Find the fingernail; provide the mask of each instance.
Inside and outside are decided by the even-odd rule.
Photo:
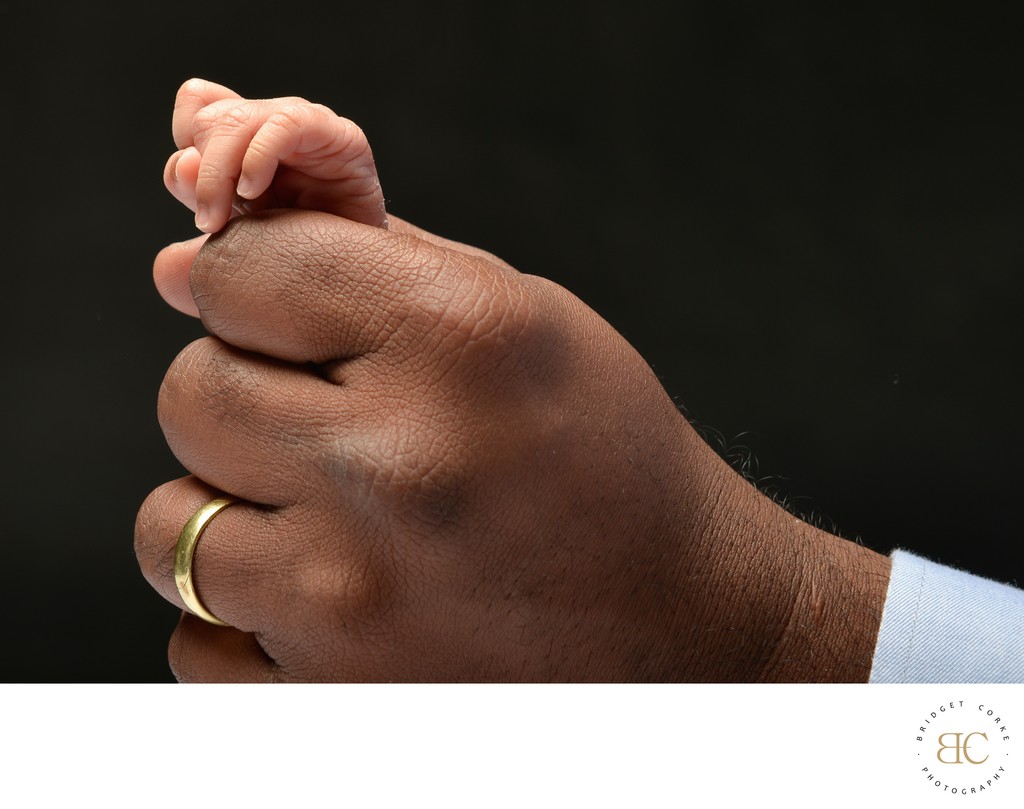
[[[245,178],[241,178],[238,183],[236,190],[237,195],[244,198],[248,198],[251,185],[249,181]]]
[[[209,226],[209,213],[207,207],[201,205],[197,207],[195,218],[195,223],[197,228],[203,231],[207,230]]]

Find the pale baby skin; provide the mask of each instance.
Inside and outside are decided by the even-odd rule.
[[[171,130],[177,149],[165,163],[164,184],[177,199],[195,212],[195,225],[206,234],[220,230],[233,215],[271,208],[298,208],[323,211],[376,227],[388,228],[384,199],[369,143],[360,127],[323,106],[301,98],[245,99],[227,87],[195,77],[183,83],[176,94]]]

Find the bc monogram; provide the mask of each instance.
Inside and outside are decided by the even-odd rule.
[[[987,741],[988,737],[984,732],[975,731],[970,733],[956,732],[950,732],[942,733],[938,738],[939,747],[935,757],[943,764],[961,764],[966,763],[975,765],[984,763],[989,758],[987,754],[982,758],[976,758],[971,756],[972,741],[973,737],[980,737]],[[943,755],[946,750],[955,750],[953,759],[949,759],[949,753],[944,759]],[[955,740],[950,744],[945,741],[949,736]]]

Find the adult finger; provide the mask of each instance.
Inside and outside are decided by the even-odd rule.
[[[472,245],[452,240],[436,235],[394,215],[388,213],[389,228],[393,231],[413,236],[453,252],[460,252],[468,256],[484,259],[490,263],[511,273],[519,274],[518,271],[502,259],[490,252]]]
[[[220,628],[185,613],[171,637],[168,649],[168,658],[171,670],[177,680],[183,683],[271,683],[280,681],[281,677],[277,667],[260,646],[255,636],[232,628]]]
[[[308,637],[327,636],[335,643],[366,613],[378,614],[395,594],[398,580],[392,567],[377,560],[385,545],[383,535],[353,508],[325,508],[323,500],[285,508],[270,508],[242,500],[220,510],[207,524],[194,550],[190,575],[197,597],[207,610],[234,629],[256,633],[261,639],[286,638],[299,626]],[[135,524],[135,554],[144,577],[163,598],[183,611],[187,611],[174,579],[174,551],[183,526],[202,506],[225,494],[192,475],[166,483],[154,490],[141,505]],[[311,604],[327,604],[328,620],[299,611]],[[279,642],[270,652],[276,657],[288,651]]]
[[[349,406],[345,390],[306,369],[239,350],[213,337],[194,341],[178,354],[166,374],[158,397],[158,417],[169,447],[184,467],[211,485],[253,501],[280,506],[304,500],[312,480],[329,475],[327,459],[335,455]]]
[[[261,591],[268,564],[280,565],[279,537],[287,532],[287,519],[279,517],[275,510],[240,501],[217,513],[208,523],[195,548],[192,565],[192,581],[201,603],[216,616],[230,625],[248,631],[264,627],[267,621],[262,614],[267,602]],[[143,576],[162,597],[183,611],[187,608],[178,591],[174,576],[174,558],[177,539],[186,522],[203,505],[224,494],[191,475],[162,485],[147,496],[138,513],[135,526],[135,552]]]
[[[153,276],[158,292],[169,305],[187,315],[199,317],[199,309],[194,300],[190,285],[190,274],[193,263],[209,235],[203,235],[178,243],[173,243],[160,250],[154,260]],[[447,239],[425,230],[389,213],[389,225],[391,230],[413,237],[448,251],[453,254],[460,253],[467,256],[482,259],[499,268],[511,273],[518,272],[501,259],[489,252],[473,246]]]
[[[365,557],[368,545],[351,525],[343,525],[324,510],[305,506],[276,509],[240,500],[210,518],[195,548],[191,568],[192,585],[202,605],[218,619],[237,629],[269,636],[281,634],[282,627],[292,626],[302,618],[296,614],[296,604],[320,592],[329,592],[339,617],[376,602],[393,590],[393,585],[377,574],[370,574]],[[183,527],[202,506],[225,494],[191,475],[161,485],[146,498],[137,515],[135,529],[135,553],[144,578],[165,600],[183,611],[188,611],[175,583],[174,562],[176,544]],[[334,538],[328,549],[312,547],[312,538],[325,534]],[[324,631],[324,627],[312,627],[311,631]]]
[[[298,363],[328,361],[359,356],[390,347],[419,349],[424,339],[468,329],[485,329],[504,314],[503,303],[510,303],[502,293],[503,268],[431,243],[413,235],[374,228],[320,212],[276,210],[237,219],[203,245],[192,268],[191,287],[206,328],[232,345]],[[474,311],[483,300],[487,304],[482,311]]]

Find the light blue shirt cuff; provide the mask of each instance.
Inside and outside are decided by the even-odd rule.
[[[935,563],[897,548],[891,555],[892,570],[869,682],[874,683],[1024,683],[1024,590]]]

